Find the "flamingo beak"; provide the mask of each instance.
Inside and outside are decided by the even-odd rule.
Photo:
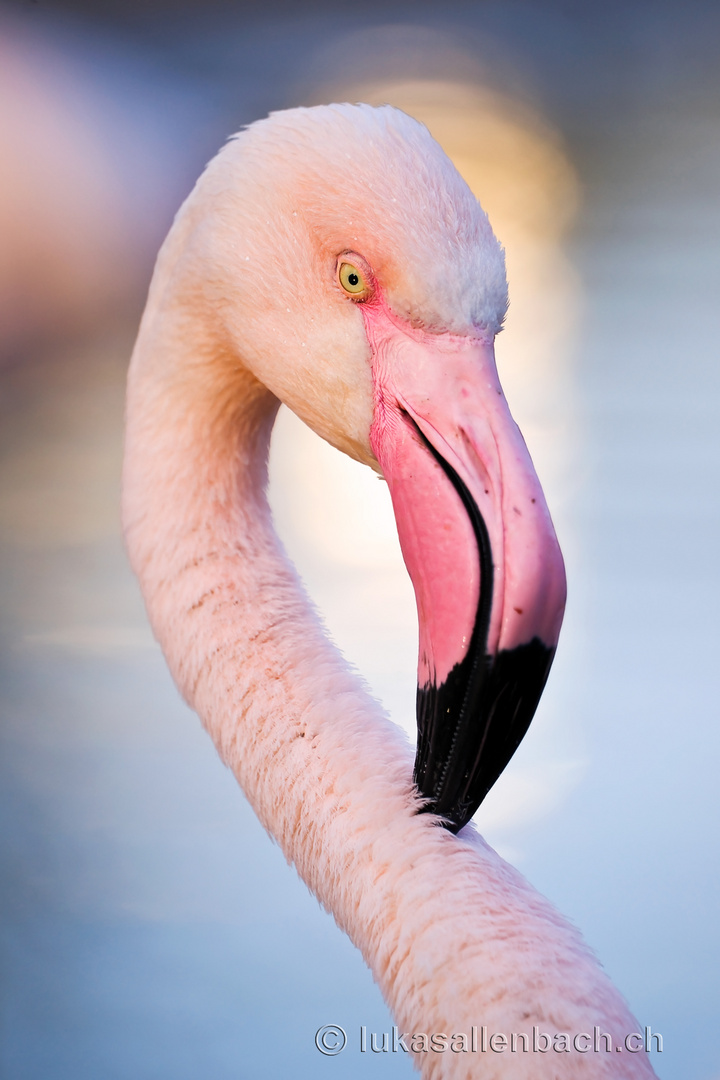
[[[369,440],[390,488],[402,551],[416,593],[419,621],[419,656],[417,706],[418,739],[414,781],[425,801],[424,809],[439,815],[450,830],[457,832],[470,819],[515,752],[532,719],[547,678],[557,644],[565,603],[565,568],[542,490],[520,431],[512,419],[498,379],[492,343],[481,338],[419,332],[399,323],[383,306],[367,304],[363,310],[373,357],[374,416]]]

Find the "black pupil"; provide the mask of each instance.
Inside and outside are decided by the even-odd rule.
[[[356,287],[359,283],[359,277],[357,273],[352,272],[348,276],[348,282],[351,286]]]

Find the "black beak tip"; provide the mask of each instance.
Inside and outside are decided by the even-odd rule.
[[[469,656],[452,670],[445,682],[438,687],[431,685],[418,689],[417,705],[418,739],[414,777],[420,793],[426,801],[421,811],[437,814],[449,830],[455,834],[470,820],[510,760],[529,727],[547,679],[555,650],[534,637],[529,643],[501,652],[494,658],[484,656],[479,664]]]

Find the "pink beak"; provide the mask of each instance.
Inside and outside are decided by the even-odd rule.
[[[415,589],[419,616],[418,733],[415,780],[429,810],[443,817],[454,832],[461,828],[472,816],[518,746],[533,717],[554,656],[565,604],[565,577],[563,561],[542,491],[521,433],[513,421],[498,380],[492,344],[482,338],[428,334],[403,325],[379,299],[362,305],[373,358],[374,417],[369,439],[390,488],[403,555]]]

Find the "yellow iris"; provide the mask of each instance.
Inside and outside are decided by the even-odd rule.
[[[360,298],[364,296],[368,293],[368,286],[364,276],[360,269],[351,263],[347,262],[342,262],[339,267],[338,272],[338,279],[343,289],[351,296],[355,298]]]

